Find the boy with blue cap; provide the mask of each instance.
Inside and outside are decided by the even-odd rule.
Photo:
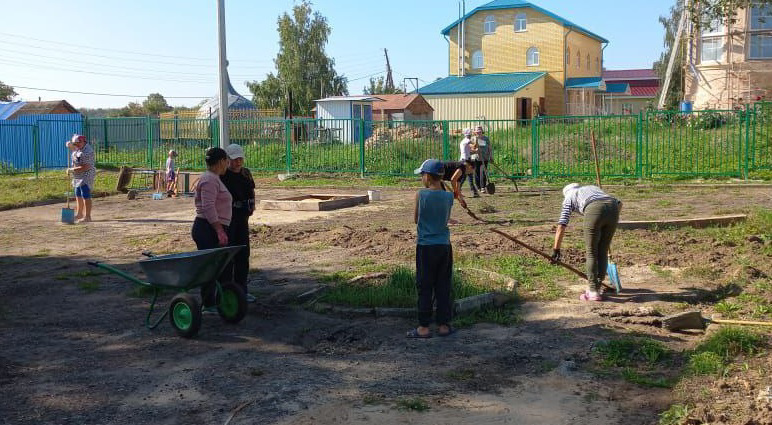
[[[421,174],[422,182],[425,188],[418,191],[415,198],[414,221],[417,226],[416,269],[416,281],[418,293],[418,314],[419,326],[409,331],[406,336],[410,338],[432,338],[430,327],[436,300],[436,314],[435,319],[438,326],[438,336],[450,336],[454,331],[450,324],[452,313],[451,293],[453,260],[448,223],[454,198],[453,194],[444,190],[442,186],[442,179],[445,172],[445,166],[441,161],[430,159],[423,162],[422,166],[415,170],[415,174]]]

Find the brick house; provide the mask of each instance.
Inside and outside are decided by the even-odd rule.
[[[685,100],[691,101],[696,109],[730,109],[761,100],[769,99],[772,94],[772,37],[772,6],[754,6],[749,9],[740,9],[736,17],[736,22],[720,25],[716,23],[706,24],[699,28],[690,25],[687,31],[687,47],[684,66],[685,82]]]
[[[418,90],[435,109],[435,119],[468,119],[485,115],[485,119],[529,119],[536,113],[551,115],[580,114],[584,115],[600,113],[603,109],[605,83],[602,79],[603,50],[608,40],[528,1],[518,0],[495,0],[474,9],[442,30],[448,42],[449,76]],[[439,103],[450,98],[467,105],[451,113]],[[477,77],[478,84],[466,84],[469,77]],[[493,88],[489,94],[480,89],[489,84]],[[496,80],[486,81],[484,76],[498,76]],[[525,87],[513,82],[530,81]],[[511,81],[507,81],[506,75],[512,75]],[[488,114],[480,113],[484,108]],[[507,91],[510,87],[517,91]]]

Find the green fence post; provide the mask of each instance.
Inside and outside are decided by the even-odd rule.
[[[450,161],[449,135],[449,124],[447,120],[441,121],[442,130],[443,152],[443,161]]]
[[[150,115],[147,115],[145,120],[146,130],[147,145],[147,149],[146,153],[148,169],[153,169],[152,158],[152,149],[151,130]]]
[[[365,132],[365,121],[360,119],[360,135],[359,139],[360,155],[360,177],[364,179],[365,173],[365,136],[364,138]]]
[[[643,177],[642,163],[643,147],[643,111],[639,111],[637,119],[636,134],[636,175],[640,181]]]
[[[292,126],[291,120],[285,120],[285,133],[286,151],[285,155],[286,161],[286,173],[287,175],[291,174],[292,150],[291,151],[292,133]]]
[[[107,123],[108,123],[107,119],[102,118],[103,128],[103,144],[105,152],[108,150],[108,127]]]
[[[752,111],[750,105],[746,105],[745,124],[745,147],[744,170],[744,179],[747,180],[749,172],[749,145],[750,133],[751,115]]]
[[[33,165],[36,179],[39,175],[39,150],[38,127],[37,122],[32,128],[33,136],[33,155],[34,153]]]
[[[539,176],[539,140],[538,127],[539,123],[538,118],[533,117],[531,121],[531,131],[532,153],[532,177],[535,178]]]

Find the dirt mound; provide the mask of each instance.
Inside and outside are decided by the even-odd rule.
[[[347,325],[343,325],[328,329],[314,329],[304,334],[297,343],[302,346],[310,353],[316,353],[330,355],[342,355],[373,350],[379,347],[381,342],[370,337],[368,331],[362,327]]]

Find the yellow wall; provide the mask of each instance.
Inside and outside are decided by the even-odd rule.
[[[548,16],[529,8],[515,8],[517,9],[479,11],[465,20],[465,42],[464,63],[467,75],[476,74],[523,72],[548,72],[545,83],[546,111],[547,115],[559,115],[565,112],[564,83],[564,35],[568,34],[567,42],[574,56],[567,71],[567,78],[579,77],[600,76],[602,72],[594,66],[596,57],[602,62],[601,42],[574,30],[570,31]],[[449,75],[458,75],[458,37],[459,25],[449,30]],[[526,52],[531,47],[539,47],[540,60],[538,66],[526,66]],[[515,15],[524,12],[527,16],[527,30],[523,32],[514,32]],[[484,69],[472,69],[472,54],[478,50],[482,51],[484,58]],[[495,33],[484,34],[484,22],[487,16],[494,16],[496,21]],[[576,69],[576,50],[582,51],[582,69]],[[591,57],[591,69],[587,71],[585,62],[587,52]]]
[[[601,76],[602,59],[602,46],[600,42],[579,32],[566,30],[568,34],[566,42],[567,46],[570,51],[570,62],[566,68],[567,78],[591,77],[597,77]],[[577,69],[577,51],[581,57],[580,67]],[[590,56],[590,69],[588,70],[586,61],[588,53]],[[596,68],[596,58],[601,66]]]
[[[537,104],[540,97],[544,97],[546,84],[545,78],[541,78],[516,93],[465,94],[437,95],[422,95],[434,110],[434,120],[476,120],[480,119],[491,120],[514,120],[516,116],[516,98],[529,97],[533,104]]]

